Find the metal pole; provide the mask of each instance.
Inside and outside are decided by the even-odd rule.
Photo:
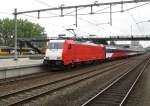
[[[63,17],[63,8],[61,6],[61,17]]]
[[[112,27],[112,4],[110,4],[110,24]]]
[[[93,6],[91,6],[91,14],[93,14]]]
[[[131,26],[131,37],[132,35],[132,24]]]
[[[38,19],[40,19],[40,11],[38,11]]]
[[[77,28],[77,23],[78,25],[77,20],[77,8],[75,8],[76,10],[76,16],[75,14],[76,22],[76,26]]]
[[[15,43],[15,49],[14,47],[15,53],[14,60],[18,60],[17,53],[17,9],[15,8],[14,12],[14,16],[15,28],[14,32],[15,40],[14,45]]]
[[[121,12],[124,12],[123,7],[123,2],[122,0],[121,8]]]

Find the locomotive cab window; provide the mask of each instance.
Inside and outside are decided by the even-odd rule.
[[[52,42],[48,44],[48,48],[51,49],[63,49],[63,43],[59,42]]]

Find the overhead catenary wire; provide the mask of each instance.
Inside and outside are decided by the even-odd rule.
[[[149,4],[150,2],[145,3],[141,5],[135,6],[124,10],[124,12],[127,11]],[[104,8],[100,10],[97,10],[97,11],[96,10],[94,14],[103,14],[103,13],[110,13],[110,12],[100,12],[100,11],[102,11],[109,8],[109,7]],[[53,17],[60,17],[60,15],[59,16],[48,16],[48,17],[40,17],[40,18],[53,18]],[[68,15],[75,12],[75,11],[72,11],[67,14],[66,16],[74,16],[74,15]],[[89,12],[84,14],[78,14],[78,15],[92,15]],[[118,13],[122,11],[112,11],[112,13]],[[38,18],[33,16],[28,15],[28,17],[32,17],[32,18]],[[80,9],[84,9],[84,8],[79,8],[78,10],[80,10]],[[39,1],[39,0],[36,0],[36,1]],[[80,18],[82,20],[82,19]],[[100,12],[100,13],[99,12]],[[24,14],[25,15],[25,14]],[[27,16],[27,15],[26,16]],[[94,25],[94,24],[93,25]]]
[[[55,7],[51,5],[42,1],[38,0],[34,0],[34,1],[47,6],[50,7],[54,8]],[[59,14],[47,12],[45,13],[56,15],[57,15]]]
[[[94,14],[101,14],[105,13],[109,13],[111,12],[102,12],[98,13],[96,12],[102,11],[109,8],[110,7],[107,7],[100,10],[96,10],[98,11],[94,12]],[[125,11],[126,11],[139,7],[143,6],[150,3],[149,1],[148,3],[147,3],[134,7],[124,10]],[[55,6],[52,6],[42,1],[38,0],[33,0],[36,1],[45,5],[53,7]],[[65,14],[65,16],[75,16],[73,15],[67,15],[72,13],[76,11],[72,11],[70,12]],[[56,17],[60,17],[60,15],[58,16],[54,16],[42,17],[39,18],[49,18]],[[111,13],[116,13],[121,12],[123,11],[112,11]],[[80,15],[88,15],[92,13],[86,13],[84,14],[77,14]],[[79,9],[77,10],[80,10],[86,8],[84,7]],[[34,16],[29,16],[29,15],[27,16],[35,18]],[[117,5],[115,4],[114,4],[112,5]]]
[[[97,2],[95,3],[82,5],[81,3],[81,5],[69,6],[65,6],[61,7],[63,6],[51,8],[42,9],[32,10],[26,11],[22,11],[14,13],[12,14],[16,15],[28,13],[44,12],[47,11],[61,10],[61,9],[65,10],[63,9],[70,9],[84,7],[99,6],[110,5],[117,4],[115,5],[126,4],[137,3],[142,2],[146,2],[150,1],[150,0],[130,0],[126,1],[122,1],[112,2],[98,3]]]
[[[149,1],[148,3],[147,3],[137,6],[124,10],[124,11],[128,11],[132,9],[134,9],[138,7],[140,7],[150,3]],[[48,6],[52,6],[39,0],[34,0],[40,3],[44,4]],[[59,16],[50,16],[46,17],[39,17],[42,18],[48,18],[61,17]],[[96,14],[101,14],[105,13],[109,13],[111,12],[104,12],[96,13],[97,12],[96,10],[95,15]],[[105,7],[107,8],[104,8],[100,10],[97,10],[100,11],[102,11],[109,8],[110,7]],[[23,14],[25,15],[24,16],[32,17],[33,18],[38,18],[33,16],[27,15]],[[86,13],[88,14],[77,14],[80,15],[90,15],[90,13]],[[113,11],[112,13],[117,13],[122,11]],[[73,15],[65,15],[68,16],[75,16]],[[72,13],[76,11],[71,11],[73,12],[69,12]],[[85,8],[80,8],[83,9]],[[68,14],[69,14],[69,13],[68,12]]]
[[[140,33],[142,32],[140,28],[136,23],[137,23],[136,20],[130,11],[129,10],[129,14],[137,27]]]
[[[126,9],[125,9],[122,11],[125,12],[133,9],[137,9],[136,8],[149,4],[150,4],[150,2],[146,3],[145,3],[141,5],[136,6]],[[51,18],[60,17],[60,15],[57,16],[55,15],[51,16],[47,16],[41,17],[39,18]],[[95,15],[98,14],[96,15],[101,14],[107,14],[111,12],[94,12]],[[79,13],[77,14],[80,15],[91,15],[91,13],[87,12],[89,13],[81,13],[83,14]],[[121,10],[117,10],[119,11],[113,11],[110,13],[118,13],[122,12]],[[72,15],[68,15],[70,14],[64,16],[74,16],[74,14]],[[105,9],[104,7],[104,10],[108,8],[107,6]],[[98,11],[102,11],[103,9],[102,10],[98,10]]]
[[[50,26],[55,26],[61,28],[65,28],[67,26],[69,25],[63,25],[63,26],[56,24],[50,23],[49,21],[45,21],[37,19],[37,17],[32,16],[24,14],[23,15],[23,16],[28,17],[30,20],[38,22],[45,24],[52,25]]]
[[[38,0],[33,0],[39,3],[43,4],[49,7],[53,7],[51,8],[55,7],[51,5],[42,1]]]
[[[144,3],[144,4],[132,7],[124,10],[124,12],[127,11],[131,10],[132,9],[133,9],[146,5],[150,3],[149,1],[148,3]],[[110,13],[108,12],[102,12],[98,13],[94,13],[97,14]],[[88,23],[95,25],[95,24],[87,20],[86,20]],[[122,11],[114,11],[111,13],[117,13]],[[50,17],[40,17],[43,18],[52,18]],[[80,15],[87,15],[85,14],[77,14]],[[81,19],[79,20],[83,20],[86,21],[84,19],[79,18]],[[109,8],[107,7],[103,9],[105,10],[105,9]],[[75,16],[73,15],[67,15],[70,16]],[[101,10],[98,11],[100,11],[103,10],[102,8]],[[90,14],[89,12],[88,15]],[[58,16],[53,16],[56,17]],[[36,18],[35,16],[34,18]],[[104,29],[103,27],[102,29]],[[30,16],[29,15],[29,17],[30,17]],[[32,16],[31,15],[31,17],[32,17]]]
[[[67,14],[75,13],[75,10],[72,11],[65,14],[63,15],[69,15]],[[79,8],[78,10],[82,10],[88,7],[81,7],[83,8]],[[106,9],[110,7],[108,7],[101,10],[97,10],[100,11],[105,10]]]
[[[79,18],[79,19],[88,23],[94,25],[94,26],[103,30],[107,31],[109,31],[104,28],[97,25],[97,24],[90,21],[86,19],[84,19],[80,17]]]
[[[150,2],[149,2],[136,6],[132,7],[125,10],[123,11],[128,11],[134,9],[145,5],[150,4]]]
[[[110,6],[106,7],[102,9],[95,11],[95,13],[105,10],[110,8]],[[111,5],[114,6],[116,5]]]
[[[69,15],[67,14],[75,13],[75,10],[72,11],[64,14],[65,15]],[[86,8],[87,7],[83,7],[83,8],[76,9],[78,10],[82,10]]]
[[[0,14],[11,15],[12,17],[12,14],[5,12],[0,11]]]

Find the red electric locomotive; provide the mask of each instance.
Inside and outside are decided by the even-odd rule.
[[[87,42],[80,42],[72,40],[52,40],[48,42],[48,46],[46,52],[46,54],[44,58],[44,62],[42,63],[52,66],[62,66],[73,65],[77,63],[90,62],[99,61],[101,61],[105,60],[106,56],[106,51],[104,46],[102,45],[98,45],[93,43]]]

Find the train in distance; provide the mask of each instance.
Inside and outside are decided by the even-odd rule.
[[[48,44],[47,47],[43,62],[43,64],[53,67],[56,67],[73,66],[79,63],[89,63],[98,62],[102,62],[106,60],[120,58],[122,58],[136,55],[143,54],[144,52],[143,50],[126,48],[122,47],[110,46],[111,45],[96,44],[89,41],[81,41],[62,39],[54,39],[56,40],[51,40],[46,44]]]

